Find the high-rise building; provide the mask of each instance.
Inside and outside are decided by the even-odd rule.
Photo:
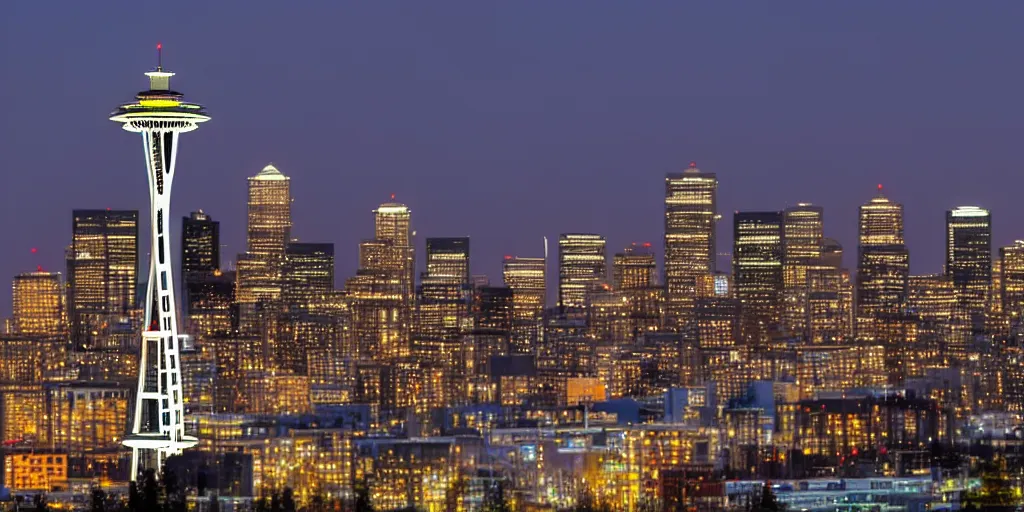
[[[513,309],[512,350],[519,353],[531,353],[537,342],[540,324],[546,304],[546,259],[534,257],[518,257],[506,256],[503,263],[503,279],[505,286],[512,290]]]
[[[734,236],[733,267],[735,294],[740,304],[740,327],[741,337],[747,344],[758,344],[770,341],[773,331],[780,322],[781,305],[783,289],[783,212],[736,212],[734,216]]]
[[[239,256],[237,268],[238,288],[237,298],[243,310],[243,318],[259,302],[275,302],[280,298],[285,248],[290,239],[291,222],[291,205],[290,178],[284,175],[274,165],[267,165],[255,176],[248,178],[248,216],[246,253]],[[242,319],[243,324],[249,325],[248,320]]]
[[[285,262],[283,276],[282,302],[291,311],[308,310],[311,304],[326,297],[334,288],[334,245],[330,243],[303,243],[293,242],[286,246]]]
[[[289,240],[292,225],[291,216],[291,205],[290,178],[284,175],[274,165],[267,165],[255,176],[248,178],[248,205],[247,250],[249,254],[262,256],[269,261],[283,258],[285,247]]]
[[[803,339],[807,336],[808,289],[807,284],[807,271],[811,266],[819,264],[823,249],[823,208],[807,203],[802,203],[784,210],[784,249],[783,260],[784,270],[783,325],[788,335]]]
[[[559,242],[559,306],[566,308],[581,308],[587,306],[587,295],[605,283],[607,272],[607,265],[605,249],[606,242],[603,236],[592,234],[569,233],[560,235]]]
[[[715,174],[702,172],[692,163],[683,173],[669,173],[666,177],[665,212],[665,248],[666,322],[670,328],[678,328],[683,325],[693,308],[696,296],[694,280],[702,276],[713,274],[715,270],[716,247],[717,191],[718,182]]]
[[[887,343],[898,341],[886,338],[892,324],[902,322],[905,312],[909,270],[909,254],[904,243],[903,230],[903,206],[892,201],[882,194],[882,189],[880,185],[878,195],[860,207],[855,333],[858,340]]]
[[[1018,240],[1012,245],[1000,248],[1001,272],[1001,291],[1002,311],[1013,321],[1019,321],[1024,313],[1024,241]]]
[[[644,289],[655,286],[656,282],[656,263],[654,254],[648,242],[639,246],[634,244],[626,248],[620,253],[615,254],[613,258],[613,286],[615,290],[620,291]]]
[[[381,264],[391,269],[401,269],[397,276],[401,283],[403,299],[407,301],[411,313],[415,292],[415,254],[413,240],[414,233],[411,228],[411,210],[404,204],[392,202],[382,204],[374,211],[375,219],[375,240],[389,243],[394,249]]]
[[[892,201],[882,194],[882,186],[878,185],[878,194],[867,203],[860,207],[859,230],[859,245],[867,246],[904,245],[903,205]]]
[[[182,218],[182,232],[181,236],[182,252],[181,256],[182,284],[181,293],[185,298],[185,307],[186,319],[190,315],[193,307],[192,300],[194,296],[189,290],[196,287],[193,283],[200,283],[209,282],[211,276],[220,271],[220,256],[219,223],[201,210]]]
[[[207,214],[200,210],[182,218],[182,261],[181,265],[184,278],[193,273],[205,274],[220,270],[220,257],[219,248],[220,244],[219,229],[219,222],[215,221]]]
[[[13,334],[21,336],[57,341],[65,338],[64,296],[60,273],[39,271],[24,273],[15,276],[13,283]]]
[[[138,211],[74,210],[73,215],[73,229],[72,242],[67,258],[67,303],[73,344],[79,349],[102,348],[109,340],[108,334],[113,327],[130,323],[131,311],[135,308],[138,265]]]
[[[969,324],[983,325],[985,313],[987,309],[989,287],[992,279],[991,216],[988,210],[973,206],[961,206],[947,212],[946,219],[947,233],[946,242],[946,275],[951,278],[957,298],[957,316],[963,321]]]
[[[469,237],[453,237],[451,238],[427,238],[426,243],[426,275],[443,282],[468,286],[470,282],[469,247]]]
[[[111,114],[111,120],[121,124],[123,129],[141,134],[144,144],[152,216],[150,237],[152,242],[147,293],[145,297],[145,330],[142,337],[137,390],[130,434],[124,437],[113,435],[113,442],[123,438],[122,444],[132,449],[130,478],[134,481],[146,469],[160,470],[167,458],[197,444],[198,439],[184,434],[183,399],[179,351],[181,341],[178,336],[177,305],[175,300],[170,228],[170,199],[180,133],[196,130],[199,124],[209,120],[201,105],[184,102],[182,94],[170,90],[169,80],[173,73],[165,72],[159,65],[155,71],[146,73],[150,80],[149,90],[137,93],[135,101],[121,106]],[[90,425],[89,430],[96,433],[91,417],[76,422],[72,410],[69,425],[78,424]],[[72,399],[71,403],[94,412],[93,404]],[[71,391],[68,395],[82,397],[83,393]],[[135,251],[133,251],[132,270],[134,276]],[[106,394],[97,391],[96,396],[106,398]],[[129,401],[125,392],[124,402]]]

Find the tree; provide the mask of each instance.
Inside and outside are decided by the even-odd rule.
[[[147,512],[160,510],[159,488],[159,484],[157,480],[155,469],[146,469],[143,475],[141,508],[138,510]]]
[[[43,493],[35,495],[34,501],[35,511],[38,512],[46,512],[49,510],[48,507],[46,497]]]
[[[491,485],[487,490],[482,507],[483,512],[512,512],[512,509],[505,495],[504,486],[504,480],[498,480]]]
[[[162,482],[166,497],[165,502],[165,509],[169,512],[185,512],[186,508],[184,490],[180,485],[179,481],[175,472],[170,469],[165,469],[162,475]]]
[[[294,495],[293,490],[289,487],[285,487],[283,491],[281,502],[283,512],[296,512],[296,504],[294,500]]]
[[[354,487],[355,495],[355,502],[354,506],[355,512],[375,512],[371,502],[368,483],[364,480],[355,483]]]
[[[574,512],[610,512],[613,510],[610,504],[606,502],[597,499],[590,489],[584,489],[577,498],[576,504],[571,510]]]
[[[106,512],[106,493],[101,489],[93,489],[91,497],[91,512]]]
[[[141,502],[142,500],[138,488],[137,484],[134,480],[129,484],[128,507],[129,512],[141,512]]]
[[[754,512],[765,512],[786,511],[786,505],[778,501],[772,490],[770,481],[766,481],[762,487],[762,491],[760,497],[752,499],[751,510]]]

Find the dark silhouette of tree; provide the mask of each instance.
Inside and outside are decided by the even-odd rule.
[[[49,510],[46,498],[46,496],[42,493],[35,495],[34,502],[35,512],[46,512]]]
[[[318,490],[311,498],[309,507],[306,509],[310,512],[326,512],[326,502],[322,492]]]
[[[354,508],[356,512],[374,512],[374,509],[372,505],[370,495],[368,483],[364,480],[360,480],[354,484],[355,500]]]
[[[482,506],[483,512],[512,512],[512,509],[505,494],[505,485],[504,480],[497,480],[487,489]]]
[[[197,495],[201,497],[206,495],[208,484],[208,477],[207,473],[208,469],[205,464],[199,468],[197,479]]]
[[[185,512],[186,508],[186,502],[183,488],[180,484],[177,475],[173,470],[165,469],[162,475],[162,485],[165,495],[165,509],[169,512]]]
[[[140,512],[156,511],[160,510],[160,491],[159,484],[157,480],[156,471],[153,469],[148,469],[144,472],[141,492],[142,498]]]
[[[281,503],[280,494],[275,491],[272,495],[270,501],[270,512],[283,512]]]
[[[91,506],[90,508],[91,512],[106,512],[107,509],[106,504],[106,493],[101,489],[93,489],[91,496]]]
[[[751,501],[751,505],[750,510],[754,512],[786,511],[786,505],[778,501],[771,488],[771,482],[767,481],[762,487],[762,491],[759,497],[754,497]]]
[[[210,500],[210,504],[207,512],[220,512],[219,503],[219,497],[217,493],[212,493],[209,498]]]
[[[141,502],[142,500],[138,488],[137,482],[133,481],[129,483],[128,506],[128,510],[131,512],[141,512]]]
[[[599,500],[594,496],[593,492],[588,489],[584,489],[577,498],[576,504],[571,510],[574,512],[612,512],[612,508],[610,504]]]
[[[285,487],[282,494],[281,505],[284,512],[296,512],[296,504],[294,500],[294,495],[293,490],[289,487]]]

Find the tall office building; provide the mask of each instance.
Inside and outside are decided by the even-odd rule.
[[[988,210],[973,206],[961,206],[947,212],[946,219],[947,234],[946,241],[946,275],[951,278],[957,298],[957,315],[963,321],[971,325],[983,326],[988,300],[988,294],[992,279],[991,222],[991,216]]]
[[[587,295],[605,283],[607,273],[606,242],[603,235],[573,233],[559,235],[559,306],[566,308],[581,308],[587,306]]]
[[[187,317],[191,313],[193,296],[189,291],[193,283],[208,282],[210,276],[220,271],[220,254],[219,223],[201,210],[182,218],[181,244],[182,250],[181,258],[182,282],[181,294],[186,298],[184,309]]]
[[[675,329],[681,328],[692,311],[696,294],[694,281],[702,276],[711,275],[715,270],[716,247],[717,191],[718,182],[715,174],[702,172],[692,163],[683,173],[669,173],[666,177],[665,208],[665,249],[666,321],[668,327]]]
[[[512,290],[513,309],[512,350],[519,353],[531,353],[536,345],[539,332],[539,327],[546,304],[546,259],[534,257],[518,257],[506,256],[503,263],[503,279],[505,286]]]
[[[283,284],[282,280],[285,247],[290,239],[291,222],[291,207],[290,178],[284,175],[273,165],[267,165],[255,176],[248,178],[248,188],[247,251],[238,256],[236,271],[237,286],[236,299],[239,305],[239,321],[242,331],[255,332],[260,314],[256,313],[258,303],[275,304],[279,301]]]
[[[783,212],[737,212],[734,216],[734,236],[733,267],[735,294],[740,304],[740,337],[748,344],[763,344],[769,341],[780,320],[783,285]]]
[[[285,247],[289,241],[291,226],[291,208],[290,179],[272,165],[267,165],[255,176],[248,178],[248,204],[247,249],[244,258],[240,256],[238,265],[239,293],[238,299],[243,302],[263,300],[278,300],[280,293]],[[249,290],[257,290],[250,294]]]
[[[890,343],[899,341],[890,338],[886,333],[892,332],[892,325],[901,323],[905,314],[909,269],[909,254],[904,243],[903,230],[903,206],[884,196],[880,185],[878,195],[860,207],[855,333],[858,340]]]
[[[356,275],[346,281],[345,290],[350,310],[354,343],[359,360],[390,366],[410,353],[415,301],[414,273],[415,269],[414,250],[412,244],[411,211],[405,204],[390,202],[380,205],[373,213],[375,238],[362,241],[359,246],[359,269]]]
[[[273,165],[267,165],[255,176],[248,178],[248,202],[247,253],[262,256],[270,260],[282,258],[289,238],[292,225],[291,214],[291,205],[290,178],[284,175]]]
[[[434,342],[455,342],[458,338],[469,326],[472,291],[470,281],[469,252],[469,238],[427,238],[426,243],[426,271],[422,276],[418,294],[417,326],[415,343],[428,350]]]
[[[102,348],[109,342],[110,330],[130,323],[131,314],[136,305],[136,295],[138,264],[138,211],[74,210],[72,243],[67,256],[67,302],[73,345],[80,349]]]
[[[784,290],[782,319],[785,330],[788,335],[802,339],[807,337],[808,299],[809,291],[807,277],[808,268],[820,264],[823,252],[823,208],[807,203],[802,203],[784,210],[784,252],[783,256]]]
[[[334,289],[334,276],[335,266],[333,243],[301,243],[293,242],[286,245],[283,278],[282,303],[292,312],[307,310],[316,302],[324,300]]]
[[[207,214],[200,210],[182,218],[182,230],[181,234],[182,252],[181,264],[183,279],[187,280],[190,275],[212,273],[220,269],[220,253],[219,222],[215,221]]]
[[[60,273],[39,271],[24,273],[15,276],[13,283],[13,316],[12,320],[13,334],[21,336],[57,341],[63,341],[65,336],[64,293]]]
[[[1000,248],[1001,274],[1000,285],[1000,299],[1002,303],[1002,310],[1014,323],[1019,322],[1024,312],[1024,241],[1018,240],[1012,245]]]
[[[467,285],[471,282],[470,276],[469,253],[469,237],[455,237],[453,238],[427,238],[426,243],[426,275],[447,283]]]
[[[656,263],[654,254],[648,242],[639,246],[634,244],[626,248],[620,253],[615,254],[613,258],[613,286],[615,290],[620,291],[646,289],[656,285]]]
[[[374,212],[375,218],[375,239],[382,242],[386,242],[396,249],[387,259],[384,265],[390,268],[401,269],[397,275],[401,281],[403,298],[408,301],[411,309],[415,292],[415,254],[413,240],[414,233],[411,228],[411,210],[404,204],[393,202],[389,202],[380,205]]]
[[[422,277],[418,292],[416,326],[413,342],[413,352],[419,364],[437,368],[443,391],[440,403],[460,403],[467,398],[469,372],[463,335],[473,330],[473,319],[471,313],[473,294],[470,269],[469,239],[464,237],[452,238],[427,238],[426,243],[426,271]]]

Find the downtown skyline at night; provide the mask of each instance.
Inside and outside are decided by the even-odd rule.
[[[825,207],[827,234],[850,248],[856,241],[856,209],[882,182],[890,196],[906,205],[908,245],[915,273],[941,272],[944,210],[968,203],[993,211],[995,246],[1007,245],[1022,235],[1011,228],[1015,202],[1003,179],[1016,180],[1020,166],[1012,136],[1015,88],[1024,78],[1010,67],[1008,32],[993,31],[971,38],[948,38],[944,26],[970,27],[953,9],[929,9],[933,22],[914,25],[918,42],[905,45],[899,22],[910,16],[911,6],[889,6],[891,20],[870,20],[868,13],[814,5],[785,13],[757,7],[734,13],[708,6],[629,10],[618,20],[606,6],[594,6],[590,25],[565,24],[574,10],[567,6],[518,10],[462,5],[463,17],[449,22],[440,11],[364,6],[339,7],[336,19],[347,31],[309,31],[273,44],[255,35],[261,30],[279,30],[273,7],[256,5],[232,38],[215,39],[212,31],[175,39],[177,22],[214,24],[228,13],[212,8],[201,21],[161,14],[165,33],[137,33],[136,39],[88,35],[68,8],[49,21],[64,24],[69,39],[92,41],[87,48],[20,31],[39,15],[29,6],[16,6],[3,36],[32,50],[3,56],[10,73],[4,87],[12,97],[47,99],[77,134],[62,151],[52,151],[44,119],[19,112],[31,103],[11,104],[2,144],[5,166],[33,171],[2,175],[3,213],[10,248],[0,258],[4,275],[36,268],[62,269],[71,208],[144,209],[144,204],[121,192],[144,186],[128,155],[131,144],[96,121],[136,70],[153,65],[155,40],[163,41],[185,87],[219,109],[221,121],[182,158],[184,186],[175,198],[175,212],[203,209],[224,223],[224,254],[236,254],[244,245],[244,180],[272,161],[295,181],[296,238],[338,245],[338,284],[357,267],[356,242],[370,234],[363,227],[370,211],[393,193],[416,212],[417,236],[469,236],[476,240],[472,272],[498,278],[503,254],[540,254],[543,238],[574,231],[602,233],[616,250],[635,241],[662,245],[661,177],[694,161],[721,180],[719,207],[725,223],[735,210],[775,210],[807,201]],[[358,18],[373,19],[393,37],[361,35]],[[314,107],[295,100],[322,87],[335,92]],[[967,18],[1001,23],[1013,19],[978,10]],[[456,42],[494,27],[474,50]],[[729,252],[731,230],[720,229],[719,252]],[[704,20],[682,30],[673,17]],[[567,44],[556,44],[559,25],[568,26]],[[530,27],[536,27],[533,41],[513,35]],[[75,82],[74,94],[60,94],[60,86]],[[36,66],[55,57],[67,66]],[[456,27],[448,37],[439,35],[446,22]],[[315,24],[330,18],[295,15]],[[0,311],[10,311],[9,297],[2,297]],[[773,25],[754,22],[769,15]],[[601,42],[605,30],[617,36]]]
[[[1020,135],[1024,3],[775,4],[647,4],[331,3],[285,6],[259,0],[239,9],[224,5],[114,7],[70,4],[56,12],[18,3],[0,23],[0,91],[8,100],[0,119],[0,279],[12,284],[0,301],[0,512],[66,510],[77,512],[365,512],[636,512],[898,510],[1015,510],[1024,504],[1024,225],[1019,224],[1024,163]]]

